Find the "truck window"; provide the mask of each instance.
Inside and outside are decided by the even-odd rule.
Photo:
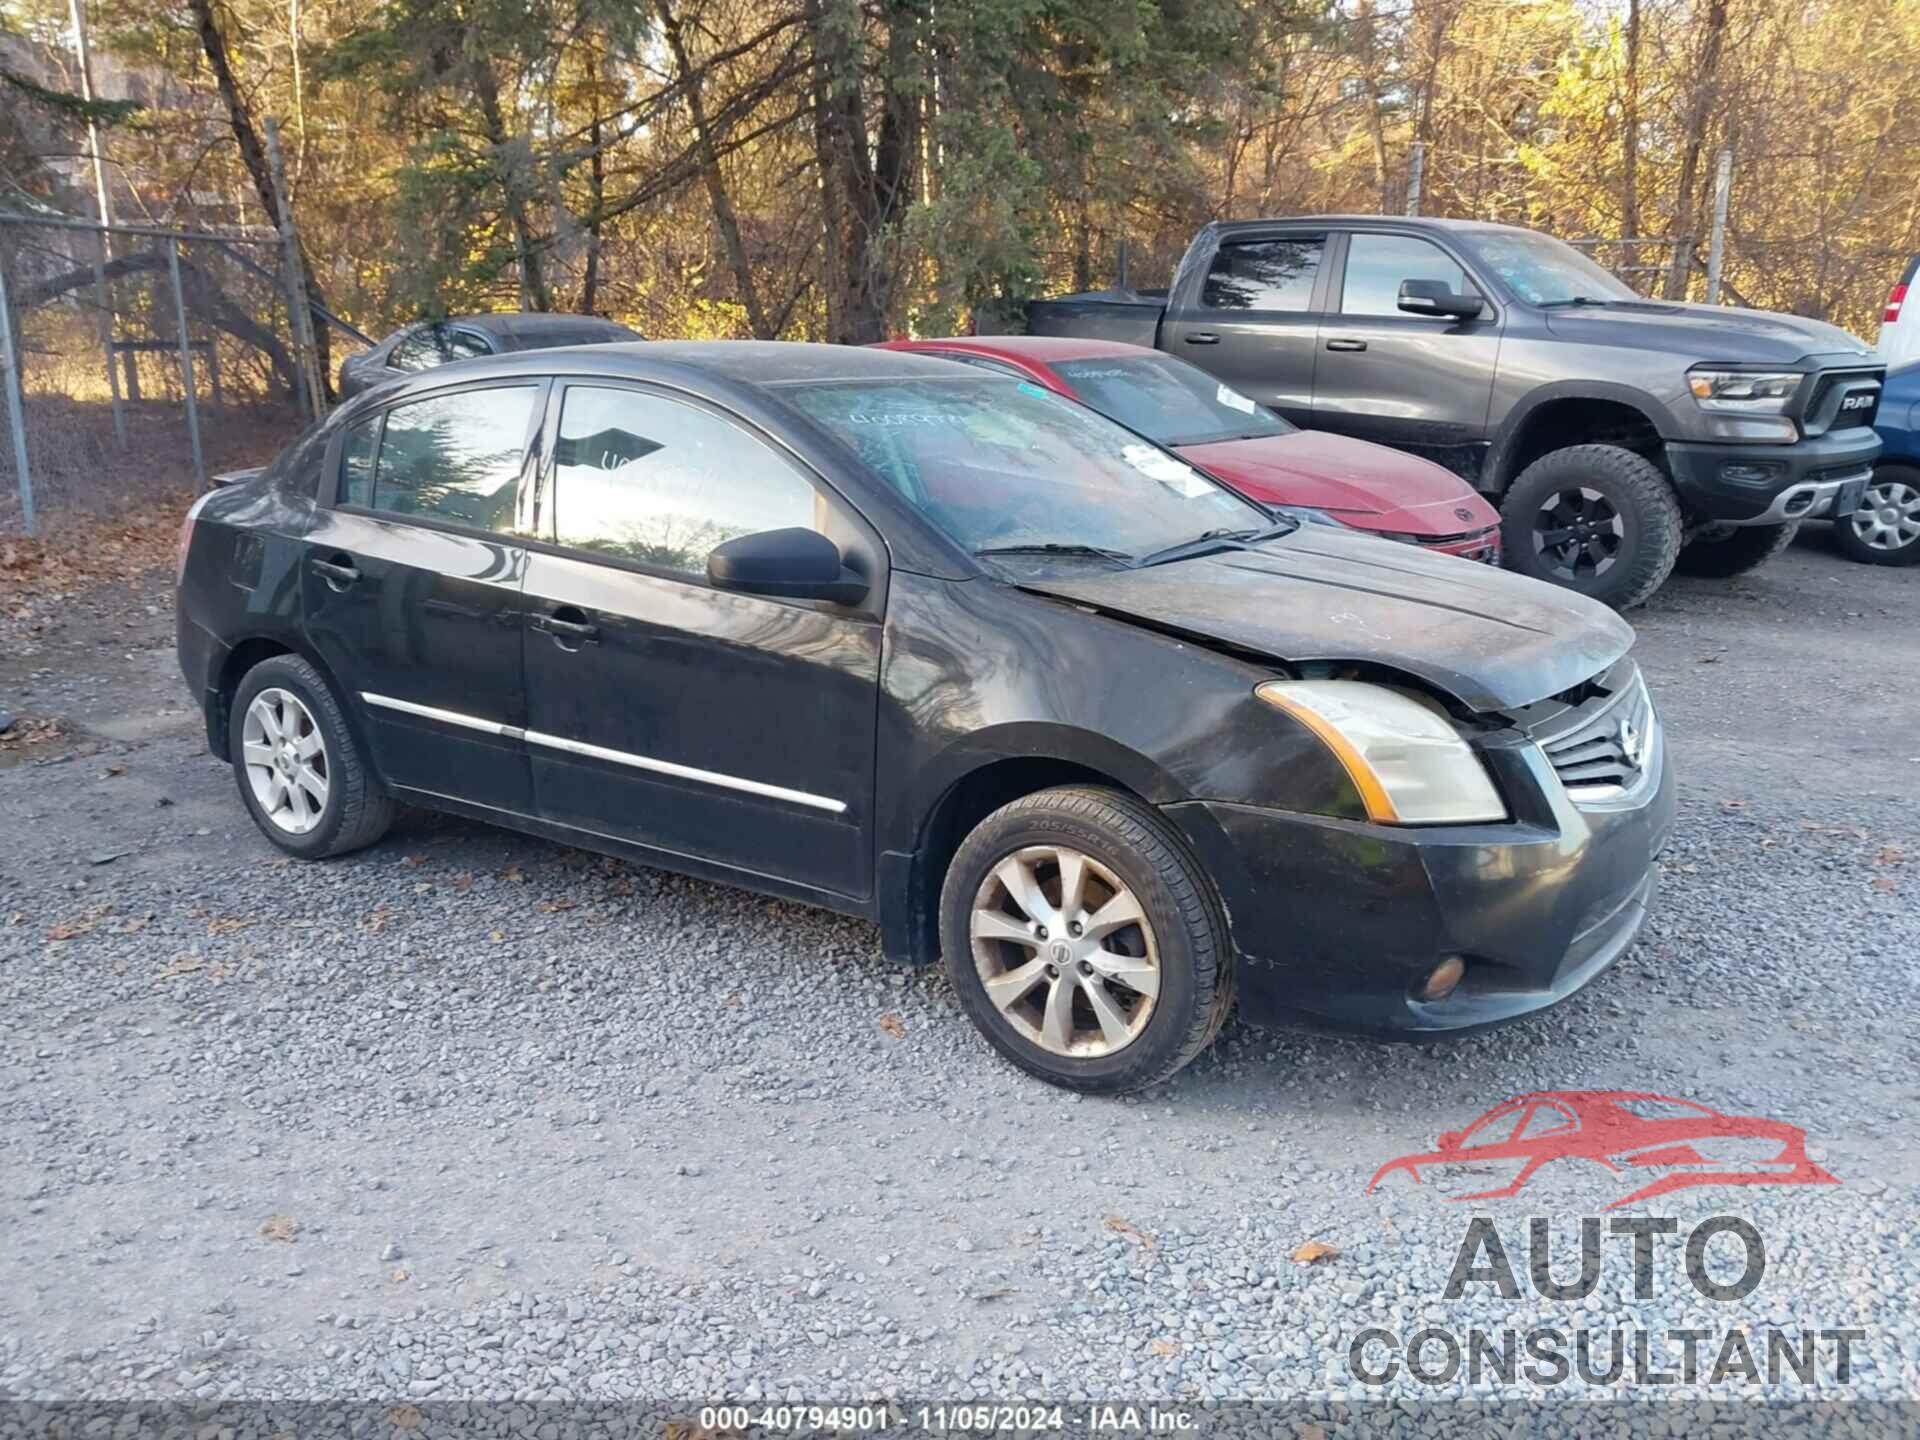
[[[1401,283],[1410,279],[1443,281],[1457,293],[1478,293],[1460,266],[1430,242],[1415,237],[1379,234],[1354,234],[1349,243],[1341,308],[1343,314],[1379,316],[1400,314],[1397,301]]]
[[[1324,248],[1325,236],[1224,242],[1216,253],[1203,288],[1201,305],[1209,309],[1230,310],[1307,311]]]

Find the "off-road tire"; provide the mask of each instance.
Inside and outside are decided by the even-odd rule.
[[[1686,543],[1679,556],[1675,567],[1680,573],[1708,578],[1727,578],[1753,570],[1786,549],[1799,530],[1798,521],[1778,525],[1738,526],[1724,532],[1711,529]]]
[[[1679,505],[1667,476],[1652,461],[1622,447],[1588,443],[1554,451],[1530,464],[1514,481],[1501,503],[1503,551],[1507,568],[1579,592],[1621,610],[1643,604],[1667,579],[1681,550],[1684,527]],[[1556,575],[1535,545],[1535,526],[1543,505],[1560,492],[1589,488],[1605,498],[1619,515],[1623,529],[1618,554],[1609,568],[1582,584]]]
[[[1859,562],[1887,566],[1905,566],[1920,563],[1920,540],[1893,549],[1878,549],[1868,544],[1856,533],[1850,517],[1833,517],[1835,543],[1846,557]],[[1882,464],[1876,466],[1869,493],[1876,487],[1890,482],[1920,490],[1920,469],[1900,464]]]
[[[229,756],[244,804],[265,836],[281,849],[302,859],[319,859],[344,854],[374,844],[388,829],[398,807],[376,779],[327,679],[304,658],[289,654],[263,660],[247,672],[236,689],[229,719]],[[291,692],[305,705],[324,741],[328,766],[328,796],[317,823],[306,833],[292,835],[267,818],[250,784],[243,756],[243,729],[248,707],[261,691],[274,688]]]
[[[1048,789],[1011,802],[986,817],[963,841],[947,870],[941,898],[940,929],[945,967],[966,1011],[994,1048],[1020,1068],[1051,1084],[1087,1093],[1110,1094],[1146,1088],[1166,1080],[1209,1046],[1226,1020],[1234,994],[1233,952],[1227,922],[1213,884],[1178,832],[1150,806],[1120,791],[1093,785]],[[1160,966],[1160,990],[1143,1032],[1115,1053],[1086,1059],[1051,1053],[1015,1031],[989,1000],[973,956],[970,919],[977,891],[995,866],[1023,847],[1068,845],[1106,865],[1131,889],[1153,927]]]

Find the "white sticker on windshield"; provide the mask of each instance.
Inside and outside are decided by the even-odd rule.
[[[1217,389],[1216,395],[1219,403],[1246,414],[1253,414],[1256,407],[1254,401],[1222,384]]]
[[[1198,498],[1211,493],[1214,487],[1195,470],[1173,457],[1144,445],[1130,444],[1123,447],[1122,455],[1134,468],[1165,485],[1185,498]]]

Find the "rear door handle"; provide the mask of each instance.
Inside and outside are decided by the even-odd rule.
[[[1363,340],[1347,339],[1332,339],[1327,342],[1326,349],[1330,351],[1353,352],[1360,352],[1368,350],[1367,342]]]
[[[309,563],[312,570],[323,577],[332,589],[340,591],[354,584],[360,577],[360,573],[347,556],[337,555],[330,560],[312,559]]]
[[[584,644],[598,643],[600,634],[598,626],[589,621],[585,611],[573,606],[561,606],[549,614],[536,616],[531,621],[533,628],[552,637],[562,649],[575,649]]]
[[[1219,338],[1216,334],[1209,332],[1198,332],[1185,335],[1185,343],[1192,345],[1213,345],[1219,343]]]

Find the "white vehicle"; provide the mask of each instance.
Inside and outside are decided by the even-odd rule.
[[[1900,277],[1889,292],[1876,349],[1891,368],[1920,358],[1920,254],[1909,259]]]

